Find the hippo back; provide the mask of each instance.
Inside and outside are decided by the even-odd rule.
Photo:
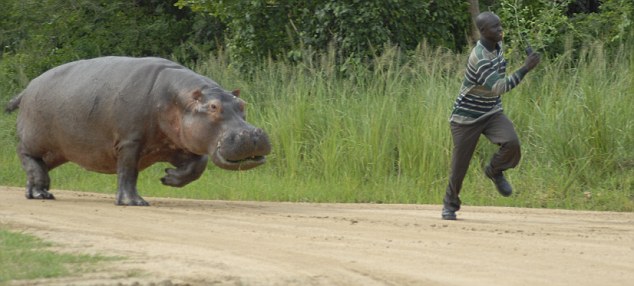
[[[18,135],[24,147],[44,157],[48,156],[48,161],[72,161],[90,170],[107,173],[116,173],[116,148],[126,140],[142,140],[146,149],[159,148],[165,144],[163,136],[158,129],[157,116],[159,106],[170,100],[171,94],[177,91],[180,85],[191,84],[191,81],[201,81],[208,85],[216,83],[168,60],[157,58],[105,57],[72,62],[49,70],[33,80],[21,94],[20,113],[18,120]]]

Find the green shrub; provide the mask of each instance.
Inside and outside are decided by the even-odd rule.
[[[193,14],[187,10],[180,10],[173,6],[173,2],[155,1],[59,0],[36,1],[32,0],[5,0],[0,11],[0,26],[4,29],[0,34],[0,57],[7,60],[8,68],[22,67],[21,72],[29,79],[57,65],[79,59],[108,55],[179,57],[186,61],[216,47],[217,31],[222,30],[219,23],[209,16]],[[202,53],[191,48],[202,49]]]
[[[236,63],[253,64],[268,56],[278,60],[288,59],[297,60],[310,55],[304,54],[307,49],[320,53],[327,52],[329,48],[334,47],[341,63],[351,57],[370,58],[381,53],[386,44],[397,45],[406,50],[413,50],[422,40],[436,47],[442,46],[452,49],[460,49],[466,45],[465,32],[470,24],[466,1],[457,0],[443,1],[423,1],[411,0],[389,1],[376,0],[366,1],[336,1],[332,0],[310,1],[269,1],[265,0],[224,2],[200,0],[179,0],[176,5],[180,7],[190,7],[195,11],[209,13],[219,18],[228,25],[226,47]]]

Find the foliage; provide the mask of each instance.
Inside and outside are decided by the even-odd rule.
[[[625,41],[632,30],[634,15],[634,3],[629,0],[609,0],[599,1],[599,11],[584,8],[580,1],[566,0],[502,0],[494,8],[499,15],[505,27],[505,43],[510,53],[522,53],[529,42],[535,50],[554,56],[561,55],[572,52],[578,57],[580,48],[585,44],[592,42],[598,42],[605,43],[607,48],[613,50]],[[572,10],[582,12],[576,13],[571,13]]]
[[[157,165],[143,173],[139,185],[143,194],[202,198],[353,202],[439,203],[445,186],[450,148],[447,119],[461,79],[466,55],[461,53],[468,23],[465,1],[425,1],[403,0],[375,1],[278,1],[274,0],[230,1],[179,0],[182,10],[163,0],[110,1],[100,0],[5,0],[0,15],[0,97],[4,103],[32,78],[52,66],[75,59],[114,54],[173,57],[229,88],[240,87],[250,104],[249,119],[269,132],[275,149],[266,166],[246,173],[230,173],[211,168],[206,176],[177,193],[157,182],[165,166]],[[482,179],[480,168],[494,149],[482,143],[465,184],[465,201],[473,204],[633,211],[634,207],[633,130],[631,115],[634,63],[632,55],[634,4],[626,0],[604,0],[598,11],[582,10],[589,13],[569,14],[565,4],[580,1],[511,0],[479,2],[502,16],[511,67],[525,45],[520,36],[524,31],[534,48],[545,54],[542,64],[505,101],[505,106],[520,130],[525,156],[519,169],[508,174],[519,192],[511,199],[496,198],[489,182]],[[94,175],[70,164],[52,171],[54,187],[111,192],[117,176]],[[0,149],[0,183],[21,186],[25,179],[13,147]],[[2,146],[15,146],[15,114],[0,116],[0,141]],[[252,65],[249,77],[242,73],[244,65]]]
[[[554,44],[560,36],[561,31],[569,29],[570,23],[565,15],[565,12],[571,0],[560,0],[556,1],[548,0],[502,0],[498,9],[498,13],[505,28],[505,43],[508,53],[515,54],[523,54],[528,45],[532,46],[533,50],[544,53],[556,54],[560,52]]]
[[[211,51],[226,50],[232,64],[244,71],[262,63],[264,59],[301,61],[334,50],[338,63],[346,70],[350,65],[371,63],[371,58],[384,52],[386,47],[395,45],[404,51],[412,52],[421,43],[458,51],[468,47],[467,38],[469,27],[468,2],[463,0],[434,1],[402,0],[339,1],[331,0],[308,1],[290,0],[214,1],[206,0],[141,0],[125,1],[87,0],[5,0],[0,15],[0,80],[10,82],[11,86],[0,91],[11,93],[14,86],[21,87],[30,79],[53,66],[73,60],[108,55],[151,56],[169,57],[191,64]],[[626,0],[605,0],[598,11],[594,11],[595,1],[587,5],[577,0],[481,0],[480,6],[500,14],[506,26],[508,52],[522,53],[525,44],[519,35],[524,33],[537,50],[553,55],[564,54],[572,48],[577,55],[581,43],[591,40],[604,41],[609,49],[617,47],[627,36],[634,15],[633,2]]]
[[[269,61],[248,77],[231,67],[226,55],[210,58],[190,67],[200,73],[209,76],[228,89],[241,88],[243,98],[248,102],[247,117],[251,123],[264,129],[271,139],[273,150],[264,166],[245,172],[227,172],[211,165],[200,179],[181,189],[162,186],[159,180],[167,166],[158,164],[142,172],[138,184],[141,195],[211,199],[332,202],[413,203],[440,204],[447,182],[451,149],[451,138],[447,121],[463,75],[466,54],[424,46],[412,53],[404,53],[394,46],[372,59],[371,65],[356,65],[343,76],[338,70],[335,51],[322,54],[315,60],[305,59],[299,63]],[[498,147],[482,138],[464,184],[463,200],[466,204],[627,211],[634,211],[634,121],[631,115],[634,99],[631,95],[634,79],[632,45],[625,46],[612,57],[600,44],[584,46],[580,60],[567,57],[544,61],[503,99],[506,112],[513,120],[522,142],[523,158],[520,166],[506,173],[517,192],[510,198],[500,197],[489,180],[484,177],[481,169]],[[116,191],[116,176],[91,173],[71,163],[52,170],[52,188],[106,192],[112,194]],[[13,147],[0,149],[0,181],[16,186],[24,186],[25,177]],[[12,129],[0,133],[1,146],[15,146],[15,114],[0,117],[0,127]]]
[[[634,2],[627,0],[604,0],[599,8],[599,12],[587,13],[580,13],[576,14],[571,18],[574,35],[578,42],[583,43],[599,41],[608,45],[608,46],[615,47],[625,42],[631,31],[634,30]]]
[[[188,52],[191,46],[200,43],[211,48],[214,40],[209,28],[219,24],[206,20],[204,15],[193,16],[187,11],[177,9],[168,2],[153,0],[121,1],[95,0],[5,0],[0,11],[0,48],[0,54],[8,67],[14,71],[19,67],[25,68],[21,72],[29,79],[54,66],[77,59],[108,55],[149,56],[160,56],[165,57],[179,53],[188,59],[197,53]],[[13,81],[21,81],[18,77]],[[209,23],[201,24],[204,20]]]
[[[290,58],[297,61],[306,56],[305,51],[309,50],[318,53],[326,52],[331,46],[335,48],[342,62],[351,57],[370,58],[375,54],[380,54],[386,44],[396,44],[407,50],[413,50],[422,40],[436,47],[441,46],[453,49],[461,49],[465,44],[465,31],[469,26],[466,2],[461,0],[439,1],[397,0],[384,1],[380,0],[362,1],[357,0],[339,1],[332,0],[310,1],[280,1],[262,0],[229,2],[200,0],[180,0],[175,4],[181,7],[190,7],[195,11],[209,13],[223,20],[228,25],[227,38],[227,49],[237,62],[255,62],[268,56],[278,59]]]

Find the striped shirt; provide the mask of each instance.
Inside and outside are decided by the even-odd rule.
[[[506,62],[504,58],[501,42],[497,44],[495,51],[489,51],[479,40],[476,45],[472,50],[469,57],[464,80],[461,88],[460,93],[455,102],[450,121],[461,124],[471,124],[486,118],[495,113],[502,111],[501,94],[509,91],[518,85],[527,72],[524,68],[521,68],[506,78]]]

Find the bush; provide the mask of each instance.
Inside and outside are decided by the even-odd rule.
[[[633,29],[634,25],[634,2],[627,0],[604,0],[599,7],[599,11],[590,13],[582,13],[574,14],[571,18],[573,25],[571,31],[575,36],[577,49],[582,43],[597,42],[602,42],[612,49],[617,47],[625,42]]]
[[[169,57],[174,55],[189,59],[200,52],[191,51],[193,45],[208,51],[215,47],[216,33],[224,28],[219,22],[209,16],[193,14],[188,10],[181,10],[174,7],[172,2],[153,0],[121,1],[95,0],[5,0],[0,15],[0,25],[4,30],[0,35],[1,55],[5,64],[21,66],[27,78],[33,78],[49,68],[69,61],[106,55],[151,56]]]
[[[414,50],[418,44],[424,41],[435,47],[443,46],[454,50],[462,48],[466,43],[466,32],[470,23],[466,1],[458,0],[436,1],[398,0],[387,1],[379,0],[361,1],[357,0],[341,1],[328,0],[314,1],[270,1],[266,0],[223,2],[200,0],[179,0],[176,4],[180,7],[190,7],[195,11],[208,13],[218,17],[228,25],[226,46],[236,62],[253,63],[269,56],[275,59],[286,59],[299,60],[303,57],[310,56],[304,53],[306,49],[321,53],[326,52],[333,46],[337,52],[341,63],[351,57],[367,59],[381,53],[386,44],[397,45],[407,50]]]
[[[508,53],[523,53],[527,40],[532,44],[534,49],[552,56],[566,55],[570,52],[575,58],[579,56],[581,47],[596,42],[604,43],[608,50],[616,52],[617,48],[626,41],[633,26],[632,19],[634,19],[634,4],[629,0],[604,0],[585,7],[581,1],[565,0],[556,1],[544,0],[503,0],[493,7],[500,17],[505,28],[505,42]],[[592,9],[598,6],[597,10]]]

